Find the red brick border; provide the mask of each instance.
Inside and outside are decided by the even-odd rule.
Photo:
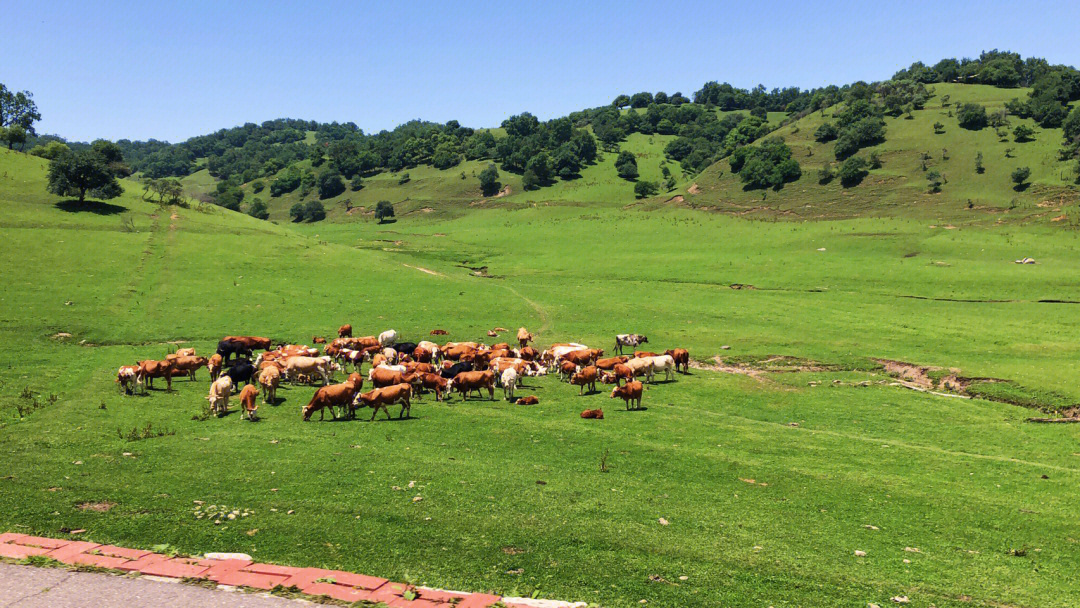
[[[133,572],[162,577],[203,579],[223,585],[269,590],[277,586],[296,587],[306,594],[316,596],[326,595],[332,598],[349,602],[364,600],[384,603],[394,608],[487,608],[504,598],[496,595],[435,590],[391,582],[386,579],[354,573],[313,568],[300,568],[253,562],[241,559],[218,560],[168,556],[151,552],[83,541],[63,540],[9,532],[0,534],[0,557],[19,559],[40,555],[71,565],[88,565],[126,572]],[[524,606],[503,601],[510,608]]]

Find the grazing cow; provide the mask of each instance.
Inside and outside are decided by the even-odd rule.
[[[403,383],[416,384],[420,382],[421,378],[420,374],[415,374],[407,373],[403,367],[400,369],[392,369],[383,367],[373,368],[369,374],[369,379],[373,384],[377,388]]]
[[[378,336],[378,343],[380,346],[387,347],[393,345],[397,341],[398,335],[396,330],[391,329],[383,332]]]
[[[655,357],[660,355],[654,352],[648,351],[634,351],[634,358],[640,358]]]
[[[444,361],[444,367],[440,373],[443,378],[452,379],[462,372],[473,371],[473,366],[472,362],[466,361],[455,363],[448,361]],[[450,366],[445,364],[450,363]]]
[[[600,379],[601,383],[606,384],[617,384],[617,379],[616,375],[612,372],[600,372]]]
[[[624,345],[633,348],[641,344],[648,343],[647,337],[643,335],[633,334],[618,334],[615,338],[615,351],[622,355]]]
[[[560,379],[567,380],[579,370],[579,366],[570,361],[562,361],[559,365],[559,371]]]
[[[603,419],[604,417],[602,409],[595,409],[591,410],[586,410],[580,413],[581,418],[586,419]]]
[[[312,342],[315,344],[326,344],[326,339],[322,337],[314,336],[312,338]]]
[[[615,384],[619,385],[621,381],[632,381],[635,375],[633,369],[626,364],[621,363],[614,366],[613,371],[615,378]]]
[[[372,368],[378,367],[389,364],[386,355],[381,352],[376,352],[372,357]]]
[[[620,356],[604,359],[599,359],[594,363],[600,370],[613,370],[616,364],[626,363],[626,361],[630,358],[626,356]]]
[[[213,354],[210,358],[207,365],[212,381],[216,380],[220,375],[223,363],[222,355],[218,354]]]
[[[354,399],[363,386],[363,377],[353,372],[344,383],[320,387],[315,393],[309,403],[302,408],[302,419],[307,422],[315,411],[320,411],[320,420],[324,419],[325,409],[329,409],[333,419],[337,419],[334,407],[341,407],[344,413],[351,413]]]
[[[340,326],[338,330],[338,338],[352,337],[352,328],[351,324],[345,324]]]
[[[165,361],[145,360],[138,363],[139,368],[138,379],[145,382],[146,387],[152,388],[152,382],[154,378],[165,378],[167,383],[167,390],[171,391],[171,383],[172,377],[175,373],[174,361]]]
[[[530,346],[525,346],[520,349],[519,356],[520,358],[525,360],[532,361],[536,360],[539,356],[538,351],[534,348]]]
[[[220,341],[217,346],[216,354],[220,355],[223,359],[223,363],[227,363],[232,359],[234,355],[238,357],[242,356],[250,358],[253,353],[251,348],[240,342],[226,339]]]
[[[228,370],[224,371],[223,375],[230,377],[236,387],[239,385],[242,380],[245,384],[251,384],[253,376],[255,376],[256,368],[250,361],[244,360],[237,360]]]
[[[174,365],[174,375],[179,375],[187,373],[192,381],[196,381],[196,370],[208,364],[208,359],[198,356],[188,355],[176,357],[172,360]]]
[[[365,351],[361,351],[348,349],[342,349],[339,356],[339,359],[343,365],[350,364],[354,366],[356,372],[360,372],[363,362],[368,359],[368,357]]]
[[[682,367],[682,373],[688,374],[689,355],[687,349],[677,348],[675,349],[670,349],[665,351],[665,355],[669,355],[673,358],[675,365],[675,371],[678,372],[680,367]]]
[[[312,376],[317,374],[322,379],[324,384],[329,384],[332,377],[332,372],[340,367],[327,356],[319,357],[293,356],[285,360],[286,378],[291,382],[295,382],[298,376],[302,374]]]
[[[549,364],[557,362],[567,353],[578,350],[586,350],[589,348],[583,344],[571,343],[555,344],[541,355],[542,362]]]
[[[258,406],[255,400],[260,390],[253,385],[247,384],[239,394],[239,398],[241,405],[241,409],[242,419],[246,418],[250,421],[254,421],[257,417],[257,412]]]
[[[434,359],[434,354],[431,350],[418,346],[417,346],[411,354],[412,358],[416,361],[424,363],[431,363]]]
[[[366,393],[359,393],[354,399],[354,407],[371,407],[373,411],[370,421],[374,420],[380,408],[386,413],[388,421],[391,417],[387,407],[396,403],[402,403],[402,408],[398,418],[403,418],[407,412],[411,418],[411,404],[412,386],[408,384],[397,384],[388,387],[375,389]]]
[[[517,332],[516,337],[520,348],[525,348],[529,342],[534,340],[533,335],[524,327],[520,327]]]
[[[118,385],[118,389],[130,395],[134,393],[137,388],[142,386],[142,381],[139,375],[140,366],[121,366],[118,371],[116,382]]]
[[[449,388],[449,381],[438,374],[432,373],[426,373],[421,376],[421,386],[425,389],[430,389],[435,391],[437,401],[442,401],[444,393],[448,392]],[[416,399],[420,399],[419,392]]]
[[[408,373],[421,373],[419,374],[435,373],[436,369],[435,366],[429,363],[415,362],[409,362],[404,365],[405,369]]]
[[[629,410],[631,401],[636,401],[635,409],[640,409],[643,389],[642,383],[637,381],[630,381],[624,386],[619,386],[614,388],[609,398],[614,398],[618,397],[623,399],[627,410]]]
[[[448,331],[441,329],[435,329],[430,332],[430,335],[448,335]]]
[[[514,392],[517,386],[519,375],[513,366],[503,371],[501,375],[501,381],[504,391],[504,395],[507,400],[514,400]]]
[[[452,385],[452,390],[456,390],[461,393],[463,400],[466,400],[472,391],[476,391],[482,395],[481,389],[486,389],[489,394],[489,399],[494,400],[494,394],[495,376],[494,372],[488,370],[486,371],[470,371],[459,373],[453,378]]]
[[[224,415],[227,411],[228,405],[228,401],[234,386],[233,381],[227,376],[222,376],[211,384],[210,390],[207,398],[210,404],[211,411],[215,413],[219,416]]]
[[[418,348],[418,344],[414,342],[403,342],[397,343],[397,342],[392,345],[393,350],[397,352],[399,356],[408,355],[412,355],[414,351]]]
[[[625,364],[633,370],[635,376],[645,375],[647,382],[652,383],[655,374],[662,371],[665,375],[665,380],[669,380],[673,379],[674,361],[670,355],[660,355],[662,356],[644,357],[631,360]]]
[[[603,349],[580,349],[564,353],[561,358],[564,361],[570,361],[578,365],[592,365],[603,353]]]
[[[529,396],[520,398],[516,401],[516,405],[535,405],[539,403],[539,399],[534,395]]]
[[[580,372],[576,373],[571,377],[570,384],[579,386],[579,395],[582,395],[586,386],[588,386],[591,393],[596,391],[596,382],[599,374],[598,370],[595,366],[591,365],[582,369]]]
[[[273,365],[261,371],[258,377],[258,383],[262,390],[264,404],[276,404],[276,391],[280,381],[281,373],[278,367]]]
[[[444,346],[441,352],[444,358],[452,360],[460,360],[476,352],[476,347],[468,344],[456,344],[452,346]]]
[[[223,340],[239,343],[244,345],[250,350],[258,349],[269,350],[272,348],[272,342],[270,338],[253,336],[226,336]]]

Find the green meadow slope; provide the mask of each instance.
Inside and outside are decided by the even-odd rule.
[[[83,528],[82,539],[142,547],[166,544],[180,552],[244,551],[263,561],[348,569],[431,586],[587,601],[602,606],[861,606],[907,595],[913,607],[1076,606],[1080,596],[1073,572],[1080,554],[1076,539],[1077,425],[1025,423],[1031,415],[1053,415],[1078,401],[1080,325],[1072,302],[1080,301],[1079,234],[1065,222],[1033,221],[1003,213],[945,228],[954,211],[943,206],[901,207],[864,217],[811,222],[774,222],[602,195],[626,185],[599,174],[535,193],[517,193],[483,204],[418,202],[446,213],[400,212],[395,224],[339,220],[303,225],[258,221],[238,213],[165,207],[143,201],[135,182],[116,200],[82,206],[45,194],[45,162],[0,150],[0,268],[4,268],[0,329],[0,464],[0,529],[59,536]],[[652,348],[687,347],[698,365],[747,363],[737,374],[703,369],[648,387],[642,411],[626,411],[603,392],[584,396],[552,377],[528,380],[520,392],[540,396],[540,406],[518,407],[499,400],[419,401],[406,421],[301,422],[299,410],[315,389],[285,386],[253,425],[235,415],[204,420],[207,373],[137,398],[117,393],[115,368],[186,344],[206,353],[225,334],[247,333],[305,342],[347,321],[362,335],[392,327],[414,340],[439,326],[454,340],[483,339],[492,326],[532,328],[540,346],[572,338],[609,349],[614,332],[645,332]],[[898,359],[1003,381],[979,384],[989,399],[942,396],[900,388],[874,360]],[[197,514],[195,501],[255,511],[250,517],[216,524]],[[658,171],[660,142],[640,142],[642,171]],[[604,407],[603,421],[581,420],[581,409]],[[1026,254],[1038,259],[1036,266],[1011,263]],[[566,187],[566,199],[541,197]]]

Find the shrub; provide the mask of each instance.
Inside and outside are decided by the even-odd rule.
[[[818,172],[818,183],[822,185],[828,184],[834,179],[835,175],[834,171],[830,165],[824,165]]]
[[[659,187],[657,183],[645,180],[640,180],[635,184],[634,189],[635,197],[639,199],[654,195],[658,193]]]
[[[1013,132],[1016,142],[1021,143],[1031,141],[1035,132],[1032,128],[1025,125],[1018,125]]]
[[[983,163],[983,155],[981,151],[978,151],[975,158],[975,169],[978,174],[983,174],[985,170]]]
[[[248,210],[248,215],[263,220],[269,219],[269,213],[266,204],[259,198],[254,198]]]
[[[314,200],[304,204],[304,216],[307,221],[312,222],[319,221],[326,218],[326,211],[324,206],[320,201]]]
[[[625,150],[620,152],[616,160],[615,165],[619,177],[631,180],[638,177],[638,169],[636,159],[634,155],[628,151]]]
[[[926,177],[928,183],[930,193],[936,193],[941,191],[942,177],[938,171],[935,170],[927,172]]]
[[[801,176],[801,168],[796,160],[792,158],[790,148],[779,138],[770,138],[755,146],[744,146],[737,149],[729,161],[733,171],[739,174],[742,182],[750,189],[771,187],[779,191],[785,183],[796,180]]]
[[[330,198],[341,194],[346,190],[340,174],[335,171],[328,171],[323,173],[318,177],[317,184],[320,199]]]
[[[840,179],[842,186],[846,188],[858,185],[865,177],[868,173],[867,168],[867,161],[860,157],[849,157],[841,166],[837,174]]]
[[[1011,177],[1012,181],[1017,185],[1013,186],[1015,190],[1022,190],[1025,186],[1025,184],[1030,176],[1031,172],[1030,167],[1019,167],[1012,172]]]
[[[301,203],[295,203],[290,209],[289,214],[293,222],[300,222],[304,220],[305,216],[305,206]]]
[[[358,173],[352,179],[350,183],[350,190],[354,192],[361,190],[364,186],[362,178]]]
[[[291,192],[297,189],[300,185],[302,177],[300,171],[293,167],[276,178],[270,185],[271,197],[277,197],[283,194]]]
[[[979,130],[987,126],[988,120],[987,114],[985,108],[981,105],[973,103],[969,103],[963,105],[957,114],[958,124],[965,129],[974,130]]]
[[[395,212],[392,204],[386,200],[382,200],[377,203],[375,213],[375,217],[379,223],[383,223],[386,219],[395,217]]]
[[[262,192],[265,187],[265,182],[261,180],[254,180],[251,184],[252,191],[257,194]]]
[[[944,133],[944,124],[943,124],[939,121],[938,121],[933,124],[934,133],[936,134],[940,134]]]
[[[29,151],[29,154],[50,160],[54,160],[65,152],[69,152],[71,150],[65,143],[57,141],[51,141],[44,145],[37,145]]]
[[[495,164],[489,164],[485,169],[481,171],[478,177],[480,182],[481,190],[483,196],[494,196],[501,188],[501,184],[499,181],[499,174]]]
[[[834,140],[838,137],[838,131],[836,125],[832,123],[824,123],[815,130],[814,135],[815,140],[822,143]]]

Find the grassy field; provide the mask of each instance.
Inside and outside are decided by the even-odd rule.
[[[182,552],[243,551],[270,562],[341,568],[442,587],[583,600],[610,607],[659,606],[862,606],[908,595],[911,606],[1075,606],[1080,594],[1072,575],[1080,550],[1073,523],[1080,470],[1075,426],[1025,423],[1034,410],[1004,403],[933,395],[895,387],[874,358],[899,359],[994,378],[1049,410],[1079,401],[1076,305],[1038,300],[1080,301],[1077,231],[1038,213],[972,213],[926,204],[854,219],[792,222],[743,218],[614,197],[612,154],[573,183],[430,214],[405,206],[393,224],[348,221],[341,215],[311,226],[260,222],[236,213],[159,207],[141,200],[134,184],[122,198],[83,209],[44,193],[44,161],[0,150],[1,267],[5,268],[0,335],[8,346],[0,357],[0,482],[0,529],[55,535],[86,528],[80,538],[136,546],[169,545]],[[656,349],[684,346],[697,361],[760,361],[779,354],[827,365],[828,370],[742,375],[701,370],[649,387],[642,411],[625,411],[604,393],[584,396],[553,378],[531,379],[522,393],[540,396],[540,406],[519,408],[499,400],[420,402],[409,421],[301,422],[298,410],[314,389],[284,388],[281,405],[261,407],[262,421],[194,420],[205,406],[206,376],[137,398],[118,395],[113,379],[117,366],[164,354],[181,342],[207,352],[223,334],[247,333],[305,342],[348,321],[363,334],[393,327],[410,339],[444,327],[453,339],[481,339],[490,327],[530,327],[541,345],[572,338],[609,349],[614,332],[645,332]],[[255,511],[251,516],[216,525],[195,515],[196,501]],[[659,172],[661,141],[640,144],[639,168]],[[580,410],[603,406],[606,420],[581,420]],[[1011,263],[1023,255],[1038,259],[1036,266]],[[147,439],[127,438],[150,425]]]

